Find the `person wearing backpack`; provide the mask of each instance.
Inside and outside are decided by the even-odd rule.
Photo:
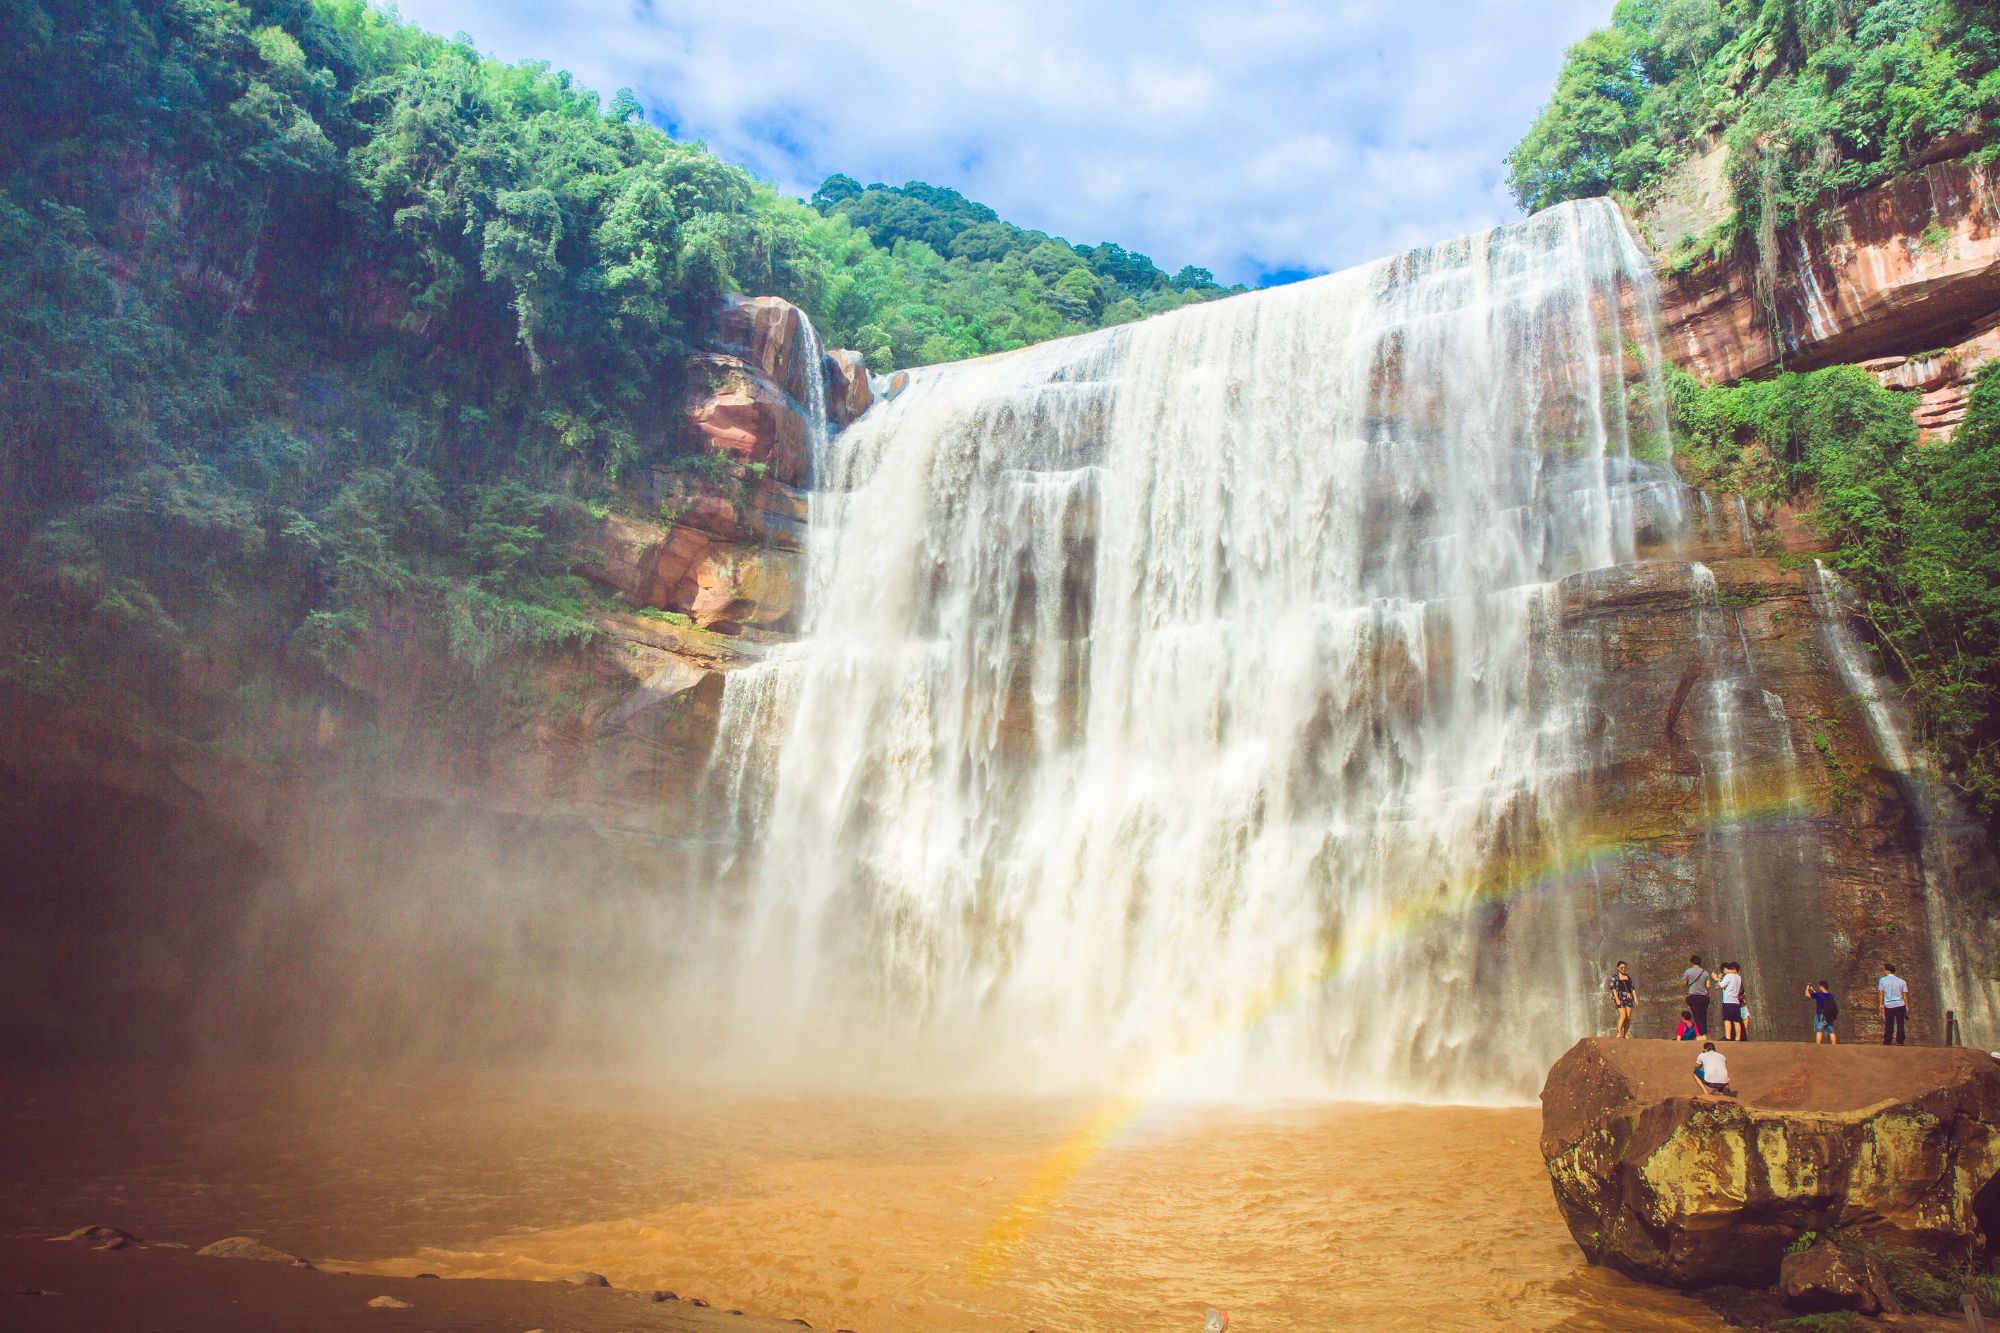
[[[1839,1044],[1835,1024],[1839,1014],[1839,1006],[1826,982],[1808,983],[1804,993],[1814,1006],[1813,1031],[1816,1044]]]

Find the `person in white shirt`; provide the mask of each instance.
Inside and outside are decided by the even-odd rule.
[[[1897,974],[1894,964],[1886,963],[1881,967],[1882,975],[1877,983],[1879,1008],[1883,1022],[1883,1045],[1905,1045],[1906,1041],[1909,984]]]
[[[1702,1053],[1698,1056],[1693,1073],[1704,1095],[1717,1096],[1734,1096],[1734,1091],[1729,1085],[1729,1076],[1725,1057],[1717,1051],[1713,1042],[1704,1042]]]
[[[1723,1036],[1725,1040],[1741,1040],[1744,1036],[1742,1005],[1743,979],[1738,962],[1725,962],[1722,971],[1716,978],[1721,994],[1723,1026]]]

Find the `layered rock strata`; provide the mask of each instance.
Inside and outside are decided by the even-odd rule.
[[[1882,357],[1906,357],[1961,344],[2000,312],[2000,194],[1992,167],[1946,162],[1872,189],[1833,208],[1824,220],[1779,234],[1765,300],[1756,263],[1748,257],[1662,274],[1661,307],[1664,351],[1691,372],[1711,382],[1729,382],[1786,367],[1799,370]]]

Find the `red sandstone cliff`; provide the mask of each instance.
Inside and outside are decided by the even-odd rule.
[[[1802,370],[1846,362],[1863,363],[1891,387],[1918,391],[1918,421],[1927,431],[1948,431],[1963,415],[1964,385],[1978,365],[2000,353],[2000,186],[1992,167],[1948,162],[1892,181],[1836,206],[1823,221],[1781,233],[1769,303],[1759,297],[1757,263],[1748,255],[1702,265],[1689,272],[1661,274],[1663,350],[1683,367],[1709,382],[1729,382],[1786,368]]]

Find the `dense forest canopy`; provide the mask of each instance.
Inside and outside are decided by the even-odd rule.
[[[1784,226],[1851,192],[1932,160],[2000,148],[2000,9],[1987,0],[1618,0],[1611,23],[1570,48],[1549,102],[1507,161],[1515,198],[1528,210],[1595,195],[1644,196],[1677,163],[1719,138],[1726,143],[1736,226],[1745,233]]]
[[[1172,285],[1147,260],[1112,245],[1080,249],[1012,226],[954,193],[912,184],[895,193],[953,221],[923,234],[876,232],[849,206],[814,209],[650,125],[629,93],[602,100],[542,64],[503,65],[359,0],[0,0],[8,42],[0,47],[0,213],[1,535],[6,538],[6,680],[67,689],[88,659],[176,668],[221,618],[298,663],[332,672],[388,606],[424,605],[468,666],[488,663],[508,645],[574,643],[592,632],[563,557],[578,501],[612,497],[617,479],[675,449],[675,379],[704,313],[724,291],[775,293],[805,306],[829,344],[861,347],[876,370],[978,354],[1099,327],[1221,291],[1193,269]]]

